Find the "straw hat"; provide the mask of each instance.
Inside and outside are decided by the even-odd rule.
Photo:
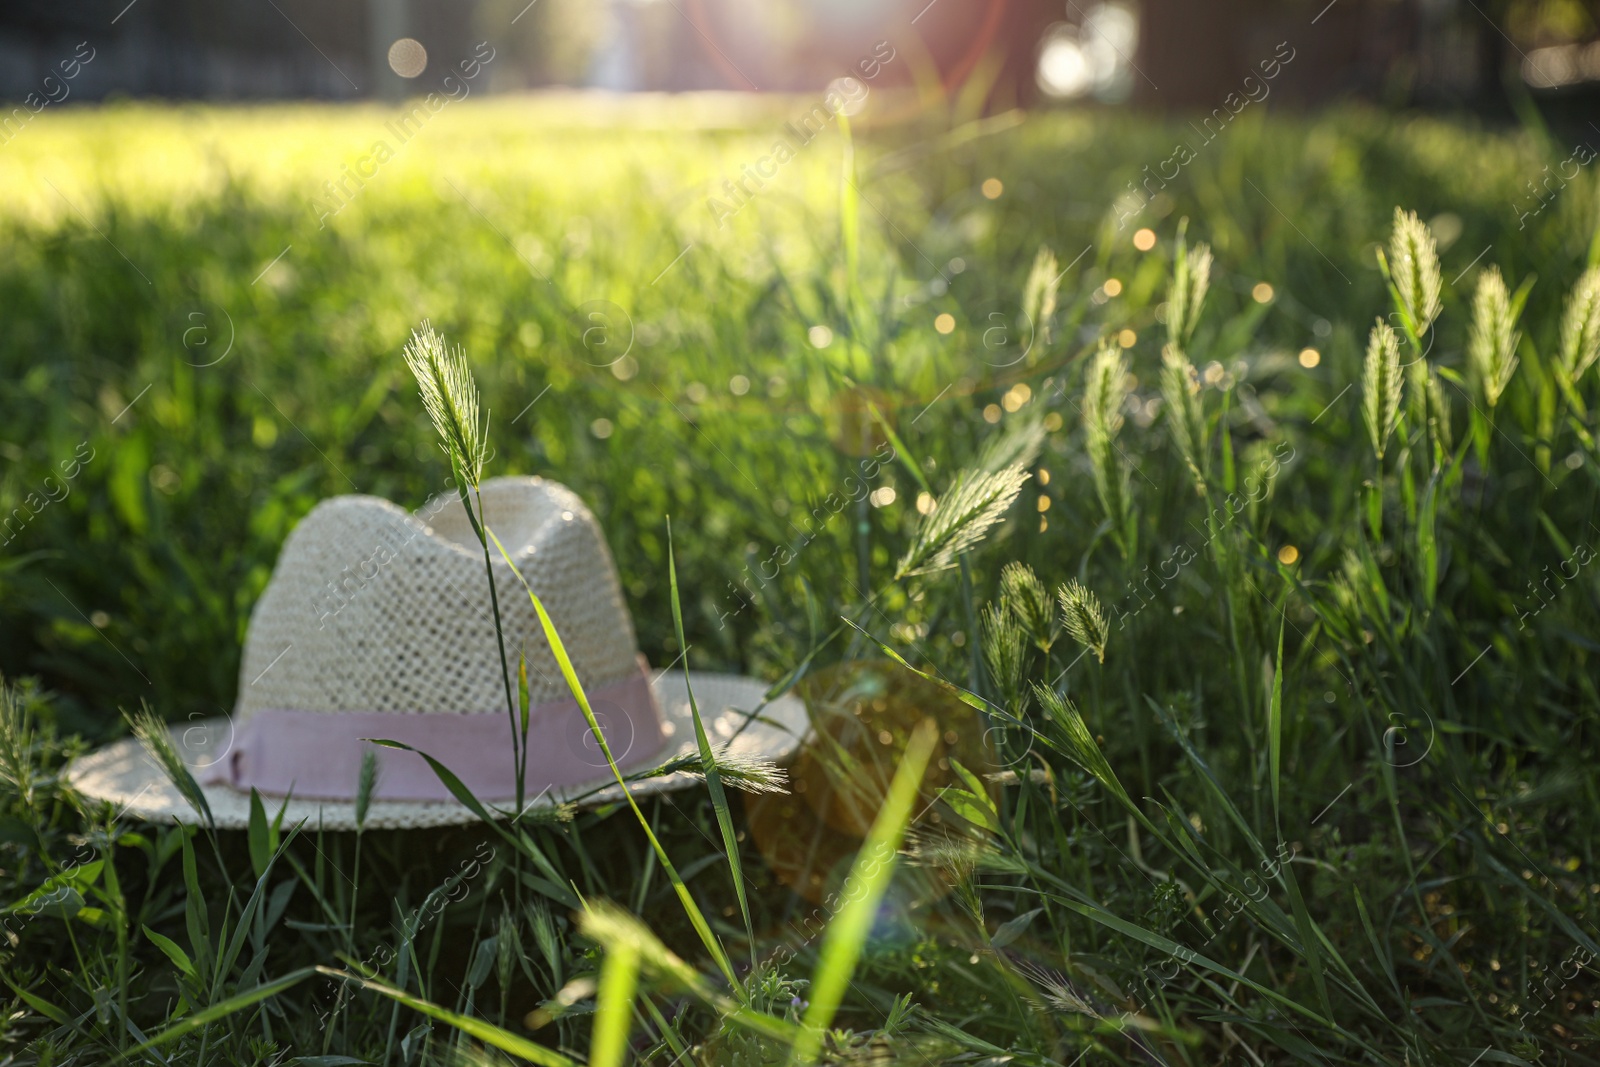
[[[332,829],[353,829],[363,753],[375,752],[379,771],[364,825],[379,829],[468,823],[476,817],[452,797],[420,755],[370,744],[369,738],[400,741],[437,759],[490,807],[515,807],[513,740],[483,554],[460,500],[453,492],[439,495],[415,516],[376,496],[343,496],[322,502],[293,530],[251,618],[242,658],[238,698],[233,716],[172,726],[174,746],[200,785],[218,827],[248,826],[251,787],[274,816],[287,797],[287,820]],[[641,656],[610,553],[593,515],[570,489],[540,478],[503,477],[482,484],[484,514],[489,525],[549,612],[618,764],[627,773],[655,768],[698,752],[682,668],[651,672]],[[492,561],[514,695],[519,652],[526,656],[530,706],[525,797],[530,805],[608,803],[622,795],[553,656],[529,599],[504,559]],[[791,695],[766,703],[764,682],[739,676],[690,671],[688,680],[711,742],[737,759],[779,761],[794,753],[808,728],[804,704]],[[140,818],[193,821],[196,812],[141,743],[131,737],[76,760],[67,773],[74,788]],[[635,794],[683,788],[699,779],[678,771],[628,783]]]

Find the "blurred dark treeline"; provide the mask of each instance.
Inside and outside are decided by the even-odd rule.
[[[1283,42],[1295,50],[1294,75],[1273,88],[1276,96],[1305,106],[1354,96],[1382,104],[1466,108],[1494,113],[1510,111],[1527,88],[1523,77],[1530,55],[1554,46],[1595,41],[1600,35],[1600,0],[1212,0],[1141,0],[1132,100],[1154,109],[1209,109],[1240,85]],[[1006,51],[1017,57],[1061,21],[1061,4],[1042,0],[1011,0]],[[1591,106],[1600,83],[1600,63],[1592,63],[1588,74],[1543,95],[1558,105],[1567,97],[1585,97]],[[1019,101],[1036,99],[1032,67],[1020,62],[1010,74]],[[1068,0],[1066,22],[1083,22],[1082,7]]]
[[[186,0],[8,0],[0,9],[0,99],[101,100],[118,96],[217,99],[394,97],[431,88],[482,40],[496,49],[483,86],[494,92],[568,84],[619,90],[810,90],[856,70],[878,41],[889,41],[903,61],[888,65],[877,85],[939,79],[948,87],[977,84],[992,110],[1049,101],[1039,75],[1041,46],[1055,34],[1079,34],[1094,47],[1095,12],[1114,6],[1137,20],[1136,44],[1116,48],[1127,84],[1117,99],[1155,111],[1204,111],[1215,107],[1283,43],[1294,51],[1294,75],[1273,88],[1278,101],[1307,106],[1353,97],[1388,105],[1456,108],[1507,117],[1531,97],[1557,112],[1592,113],[1600,96],[1600,0],[1112,0],[860,0],[781,0],[757,5],[718,0],[248,0],[220,5]],[[410,84],[389,69],[388,49],[404,36],[423,43],[430,65]],[[1546,78],[1539,69],[1551,55],[1559,72]]]

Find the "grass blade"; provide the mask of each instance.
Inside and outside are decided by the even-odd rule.
[[[485,1021],[456,1013],[383,983],[353,973],[317,965],[309,971],[352,983],[383,996],[431,1018],[447,1024],[489,1045],[543,1067],[580,1067],[579,1062],[556,1051],[528,1040]]]
[[[682,657],[686,692],[688,696],[698,749],[707,787],[717,819],[747,936],[752,969],[756,963],[756,940],[747,897],[738,841],[720,772],[690,684],[687,645],[684,631],[679,591],[672,545],[672,533],[669,519],[667,528],[668,540],[669,584],[676,638]]]
[[[209,915],[204,893],[200,886],[196,859],[192,845],[192,832],[187,828],[179,828],[182,857],[182,869],[186,893],[185,900],[185,915],[186,927],[195,961],[197,971],[203,975],[209,974],[211,966],[210,934]]]
[[[239,993],[186,1017],[181,1021],[149,1038],[138,1046],[111,1061],[118,1064],[131,1056],[178,1040],[210,1024],[287,990],[318,973],[329,973],[325,967],[306,967],[289,973],[273,981]]]
[[[628,803],[667,873],[692,925],[732,988],[742,990],[727,954],[713,933],[703,913],[694,900],[636,801],[612,754],[563,642],[543,604],[493,533],[486,531],[526,591],[537,614],[543,631],[568,687],[583,713],[591,731]]]
[[[1391,955],[1386,945],[1380,940],[1374,927],[1365,900],[1358,887],[1352,887],[1354,898],[1363,929],[1373,953],[1389,983],[1397,1003],[1403,1004],[1405,999],[1394,970]]]
[[[454,773],[433,757],[404,743],[389,739],[363,738],[371,743],[388,748],[412,752],[424,759],[439,779],[459,802],[493,830],[512,847],[531,859],[548,877],[550,890],[547,894],[569,906],[577,906],[578,900],[563,885],[564,880],[551,864],[549,858],[520,830],[515,834],[509,832],[489,809],[485,807]]]
[[[619,1067],[624,1063],[632,1018],[632,1007],[639,969],[639,954],[632,945],[625,942],[612,945],[605,956],[600,975],[590,1051],[590,1067]]]
[[[1280,807],[1281,789],[1282,703],[1283,647],[1284,630],[1286,623],[1286,610],[1280,618],[1280,625],[1269,708],[1268,725],[1269,755],[1274,822],[1279,829],[1277,834],[1281,839],[1281,822]]]
[[[846,901],[826,928],[810,990],[810,1003],[789,1062],[802,1065],[814,1062],[820,1052],[823,1035],[833,1020],[872,926],[896,865],[895,860],[912,813],[912,806],[939,737],[935,721],[926,718],[914,731],[890,785],[884,804],[874,821],[852,867],[844,893]]]
[[[922,671],[913,666],[892,648],[878,639],[851,620],[845,618],[844,622],[861,633],[874,643],[886,655],[913,673],[948,690],[963,703],[982,712],[990,712],[998,710],[979,696],[948,681],[933,673]]]
[[[619,907],[603,900],[585,904],[579,918],[582,933],[609,953],[624,947],[638,958],[641,972],[658,983],[657,988],[664,992],[687,991],[733,1024],[785,1043],[792,1042],[799,1029],[793,1023],[734,1001],[713,988],[700,973],[666,947],[643,921]]]
[[[70,1016],[60,1008],[15,984],[8,975],[0,971],[0,978],[22,1001],[45,1017],[62,1026],[70,1025]]]
[[[238,924],[213,977],[213,988],[215,993],[233,967],[244,947],[254,915],[262,905],[267,889],[267,880],[278,858],[284,854],[299,832],[298,823],[268,860],[239,918]]]
[[[920,465],[910,451],[905,446],[889,421],[874,403],[868,401],[868,409],[873,418],[878,422],[894,451],[895,456],[900,459],[902,465],[912,476],[921,491],[926,493],[931,497],[935,495]]]
[[[1331,1021],[1320,1016],[1313,1010],[1202,955],[1197,954],[1165,937],[1126,921],[1096,905],[1083,903],[1067,897],[1049,894],[1050,898],[1073,911],[1169,955],[1175,959],[1200,966],[1231,981],[1239,983],[1282,1006],[1325,1026],[1333,1026]]]
[[[248,825],[247,840],[252,867],[258,879],[263,875],[272,857],[273,849],[269,841],[268,826],[263,803],[258,792],[252,787],[250,794],[250,805]]]
[[[167,956],[183,975],[193,980],[198,980],[198,976],[192,963],[180,947],[170,939],[142,925],[141,929],[148,939]]]

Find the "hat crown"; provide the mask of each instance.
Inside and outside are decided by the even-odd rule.
[[[252,616],[242,657],[236,718],[240,723],[262,709],[326,712],[505,714],[506,699],[483,552],[458,495],[450,491],[434,498],[414,515],[378,497],[345,495],[316,506],[290,535]],[[594,516],[575,493],[558,483],[537,477],[500,477],[484,482],[481,491],[486,522],[546,607],[585,688],[604,686],[638,671],[638,646],[611,555]],[[569,692],[527,595],[492,541],[490,549],[513,692],[518,654],[526,655],[531,704],[565,699]]]

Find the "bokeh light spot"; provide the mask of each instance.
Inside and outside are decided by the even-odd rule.
[[[408,79],[415,78],[425,71],[427,63],[427,51],[420,42],[412,38],[406,37],[397,40],[390,46],[387,56],[388,64],[395,74]]]

